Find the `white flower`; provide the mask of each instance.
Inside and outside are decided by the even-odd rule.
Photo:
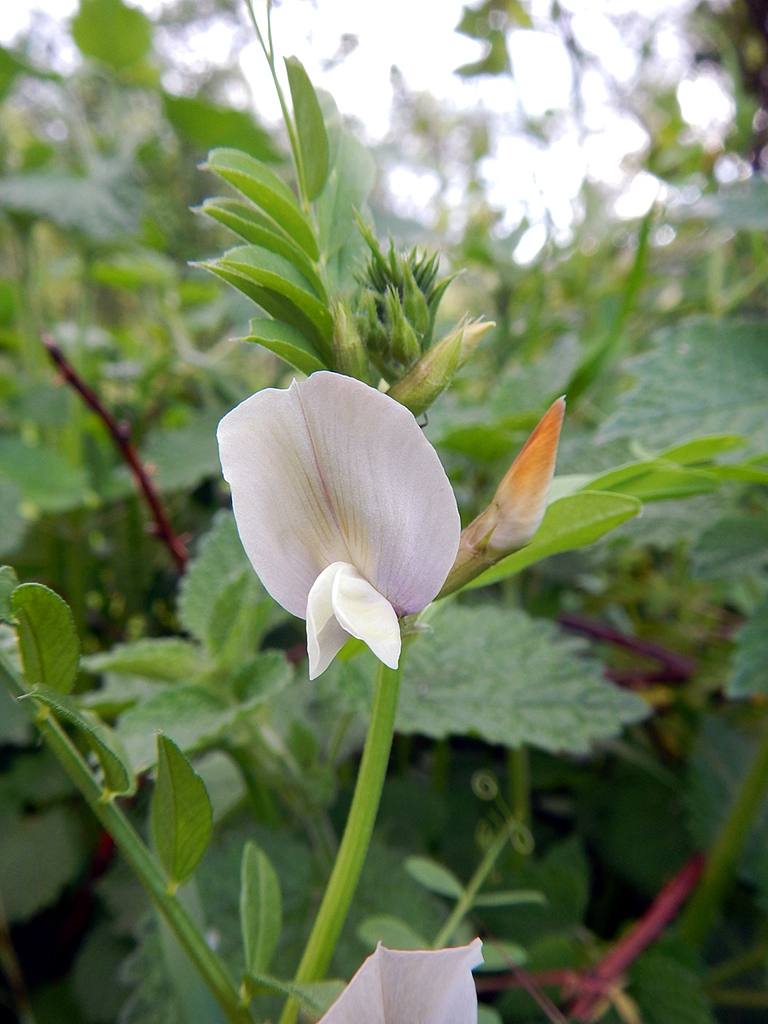
[[[422,610],[438,593],[456,557],[461,527],[454,495],[436,453],[423,434],[411,413],[388,396],[350,377],[323,371],[285,390],[265,389],[248,398],[223,418],[217,432],[224,477],[231,486],[234,513],[242,543],[260,579],[273,598],[291,613],[306,619],[311,679],[322,673],[350,635],[362,639],[383,662],[393,668],[398,664],[401,646],[399,617]]]
[[[477,1024],[477,998],[471,970],[483,962],[481,939],[476,939],[467,946],[430,951],[408,951],[390,950],[379,944],[374,954],[367,958],[336,1001],[321,1019],[320,1024]]]

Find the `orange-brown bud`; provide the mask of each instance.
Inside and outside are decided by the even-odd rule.
[[[550,487],[554,473],[557,450],[565,409],[565,398],[561,397],[553,403],[537,425],[498,487],[491,504],[463,530],[455,563],[439,596],[445,596],[465,585],[507,554],[522,547],[532,539],[539,527],[546,511]]]

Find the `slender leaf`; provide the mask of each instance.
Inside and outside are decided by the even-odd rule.
[[[251,319],[249,335],[240,340],[255,342],[260,344],[280,357],[306,375],[327,368],[312,345],[293,327],[281,321],[262,318]]]
[[[407,872],[418,882],[431,891],[458,900],[464,893],[464,888],[454,874],[445,867],[426,857],[411,856],[405,860],[404,865]]]
[[[257,994],[261,992],[269,992],[286,997],[292,997],[316,1019],[324,1014],[337,999],[346,986],[345,981],[334,979],[313,983],[298,984],[255,972],[246,972],[245,981],[251,994]]]
[[[324,358],[331,360],[331,346],[327,337],[307,315],[291,300],[279,292],[259,285],[253,277],[220,260],[206,265],[208,269],[249,297],[266,312],[275,318],[291,325],[309,340],[318,351],[322,351]]]
[[[56,714],[81,730],[99,761],[103,772],[105,789],[109,795],[132,795],[136,789],[136,778],[124,747],[118,735],[92,712],[78,707],[73,700],[47,687],[40,687],[28,696],[52,709]]]
[[[241,870],[240,916],[246,971],[258,974],[268,971],[276,950],[282,928],[282,899],[278,877],[268,858],[254,842],[248,841],[244,846]]]
[[[218,262],[250,278],[259,286],[282,294],[299,308],[316,326],[326,340],[330,341],[333,331],[333,321],[327,305],[316,292],[312,285],[289,260],[261,246],[247,245],[228,250]]]
[[[174,886],[183,883],[191,876],[209,844],[212,832],[212,807],[204,784],[176,744],[161,733],[157,737],[157,776],[152,807],[153,836],[159,857]]]
[[[748,442],[745,437],[735,434],[717,434],[706,437],[702,437],[662,452],[659,457],[676,463],[680,465],[690,465],[708,461],[716,455],[738,448],[746,446]]]
[[[575,494],[563,497],[549,506],[537,534],[527,546],[505,558],[471,582],[466,589],[472,589],[492,583],[515,574],[524,568],[552,554],[585,546],[592,543],[622,523],[638,514],[641,508],[641,501],[630,496],[596,491],[581,491]]]
[[[329,167],[329,143],[325,128],[322,111],[315,90],[303,66],[297,57],[293,56],[285,59],[292,100],[299,145],[306,197],[310,202],[319,196],[327,179]]]
[[[245,240],[274,252],[290,261],[302,275],[310,282],[323,301],[327,301],[327,296],[324,286],[314,263],[272,219],[263,214],[251,204],[235,199],[217,197],[205,200],[197,210],[222,223]]]
[[[535,890],[506,890],[502,891],[492,892],[478,894],[473,901],[473,907],[497,907],[514,906],[524,904],[545,904],[547,900],[543,893]]]
[[[227,148],[218,148],[211,151],[203,168],[216,173],[255,203],[281,227],[314,261],[320,256],[314,234],[293,193],[281,179],[257,160],[238,150]]]
[[[39,584],[29,583],[18,586],[11,594],[11,608],[16,621],[22,662],[27,680],[32,687],[44,686],[65,695],[73,689],[77,675],[79,658],[79,643],[72,614],[67,604],[51,590]]]

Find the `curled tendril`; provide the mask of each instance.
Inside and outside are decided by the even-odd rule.
[[[473,775],[471,781],[471,786],[474,793],[478,798],[487,801],[495,800],[499,792],[498,782],[494,774],[485,770],[478,770]]]
[[[515,851],[524,856],[529,856],[533,851],[535,843],[533,836],[529,828],[523,823],[515,819],[510,819],[507,824],[510,831],[510,841]]]

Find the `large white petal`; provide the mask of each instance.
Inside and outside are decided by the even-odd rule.
[[[471,971],[483,961],[481,950],[482,942],[476,939],[467,946],[431,951],[398,951],[379,947],[379,966],[384,1005],[384,1016],[387,1024],[399,1024],[404,1020],[416,1024],[477,1024],[477,999],[475,986]]]
[[[333,600],[334,582],[342,570],[347,567],[347,563],[336,562],[327,567],[318,577],[310,591],[306,610],[308,655],[309,663],[309,678],[313,679],[322,674],[351,635],[342,626],[334,613]]]
[[[348,985],[322,1018],[319,1024],[387,1024],[384,1014],[383,994],[379,969],[379,948],[377,951],[366,959],[353,977]],[[420,1024],[416,1021],[408,1019],[407,1024]]]
[[[321,1024],[443,1024],[477,1024],[477,997],[471,970],[482,962],[481,941],[476,939],[467,946],[433,951],[400,951],[387,949],[380,945],[374,954],[366,960],[343,992],[322,1019]]]
[[[339,560],[352,564],[401,615],[423,609],[437,594],[453,563],[458,546],[460,524],[454,496],[439,459],[409,411],[385,395],[350,377],[323,371],[285,390],[265,389],[245,401],[220,421],[218,436],[223,472],[232,489],[233,506],[242,542],[262,582],[276,600],[295,615],[305,616],[310,588],[324,568]]]
[[[391,604],[368,583],[352,565],[343,565],[333,578],[332,595],[333,612],[341,627],[349,634],[365,642],[377,657],[392,669],[397,668],[401,649],[401,635],[397,616]]]

